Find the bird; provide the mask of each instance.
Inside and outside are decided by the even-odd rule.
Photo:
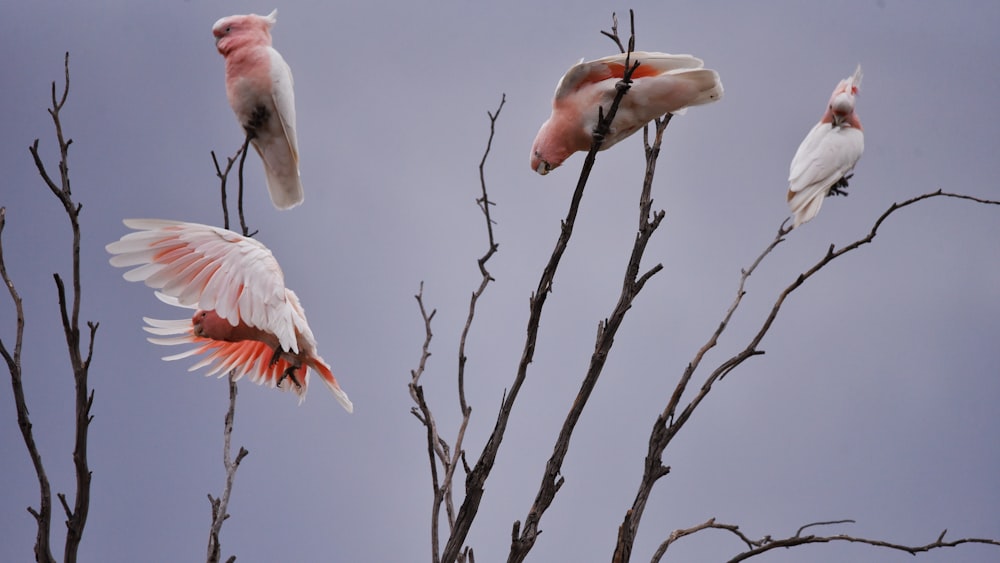
[[[558,167],[573,153],[590,150],[594,130],[598,123],[598,106],[608,110],[616,94],[616,84],[623,78],[627,60],[629,65],[640,62],[632,76],[632,85],[622,100],[600,150],[605,150],[634,133],[650,121],[667,113],[682,114],[685,108],[718,101],[723,95],[723,87],[717,71],[703,68],[702,60],[687,54],[677,55],[655,52],[632,52],[579,63],[570,68],[559,81],[553,99],[551,116],[541,127],[531,148],[530,163],[531,169],[543,175]]]
[[[856,100],[862,79],[862,69],[859,63],[853,75],[840,81],[831,96],[825,112],[819,122],[813,127],[799,146],[790,164],[787,201],[793,214],[793,228],[800,226],[817,215],[825,198],[830,195],[844,195],[854,168],[864,150],[864,136],[861,122],[855,111]]]
[[[268,189],[273,205],[279,209],[289,209],[303,203],[304,195],[300,177],[293,81],[291,70],[281,55],[272,46],[270,29],[276,22],[277,9],[266,16],[254,14],[229,16],[219,19],[212,28],[217,50],[225,57],[225,78],[227,98],[240,124],[262,160]]]
[[[353,405],[334,377],[330,367],[317,351],[317,344],[297,295],[285,286],[283,272],[270,250],[258,241],[228,230],[203,224],[157,219],[126,219],[123,223],[133,231],[106,246],[112,266],[135,267],[122,274],[127,281],[141,281],[156,290],[156,297],[169,304],[196,310],[192,317],[178,320],[158,320],[144,317],[146,331],[154,335],[148,341],[162,345],[195,345],[187,351],[162,358],[169,361],[205,354],[189,371],[209,366],[207,375],[224,374],[232,370],[236,380],[247,374],[253,382],[296,392],[300,405],[307,392],[310,369],[315,370],[340,404],[349,412],[353,412]]]

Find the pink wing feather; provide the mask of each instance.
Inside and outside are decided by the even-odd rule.
[[[248,374],[253,382],[295,391],[302,402],[308,389],[309,369],[314,369],[348,412],[353,412],[353,405],[334,377],[328,365],[316,352],[316,343],[300,303],[294,292],[284,286],[283,274],[270,251],[259,242],[224,229],[200,224],[148,219],[124,220],[127,226],[137,230],[108,245],[112,265],[122,267],[138,266],[123,274],[128,281],[141,281],[158,290],[156,296],[170,305],[195,309],[212,310],[235,326],[241,322],[276,336],[282,349],[299,359],[296,376],[300,385],[277,383],[292,366],[288,353],[278,354],[266,343],[254,340],[231,342],[196,336],[191,319],[163,320],[145,318],[145,330],[155,335],[149,341],[163,345],[194,344],[194,348],[162,359],[170,361],[198,355],[204,356],[188,370],[210,367],[207,375],[224,374],[234,369],[237,379]]]

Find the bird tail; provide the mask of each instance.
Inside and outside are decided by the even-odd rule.
[[[263,162],[266,182],[269,194],[273,204],[277,209],[286,210],[292,208],[302,203],[304,199],[304,193],[297,164],[297,156],[288,146],[281,146],[277,143],[272,143],[265,146],[261,145],[259,140],[254,139],[253,144]]]
[[[320,377],[332,392],[337,400],[349,413],[353,413],[353,405],[347,395],[341,388],[329,367],[322,358],[316,356],[315,360],[307,360],[308,365],[314,369],[319,373]]]
[[[683,80],[698,93],[694,100],[686,105],[685,108],[695,106],[702,105],[720,100],[723,96],[724,90],[718,73],[714,70],[701,68],[702,69],[684,69],[671,72],[670,74],[679,79]],[[684,109],[672,113],[679,114],[683,114]]]
[[[788,202],[793,215],[793,228],[796,228],[814,218],[819,212],[825,198],[825,194],[824,190],[813,187],[795,192],[789,190],[788,195]]]

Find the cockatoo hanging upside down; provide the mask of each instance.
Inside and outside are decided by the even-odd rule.
[[[574,152],[589,150],[601,107],[607,112],[617,93],[616,84],[623,78],[626,68],[626,54],[620,54],[591,61],[581,62],[569,69],[558,83],[552,104],[552,114],[539,131],[531,149],[530,164],[533,170],[543,175],[558,167]],[[703,61],[690,55],[676,55],[654,52],[632,52],[628,64],[640,63],[632,76],[633,83],[621,102],[600,150],[605,150],[639,130],[648,122],[667,113],[681,114],[688,107],[706,104],[722,99],[723,88],[717,71],[703,68]]]

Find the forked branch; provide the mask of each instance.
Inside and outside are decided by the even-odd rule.
[[[428,314],[423,302],[423,283],[416,297],[425,327],[425,337],[418,369],[411,371],[410,394],[416,406],[410,411],[426,428],[427,441],[433,492],[431,515],[431,534],[432,562],[440,562],[440,512],[443,504],[446,513],[450,534],[454,534],[456,523],[453,494],[455,472],[461,462],[468,474],[469,468],[465,461],[464,438],[470,419],[472,410],[466,401],[465,388],[466,344],[475,316],[477,302],[494,279],[486,267],[488,261],[499,249],[495,240],[490,209],[494,204],[488,197],[485,179],[485,167],[495,133],[495,125],[506,99],[503,94],[496,112],[488,113],[490,121],[490,132],[485,150],[479,165],[481,195],[476,201],[483,213],[488,235],[488,249],[477,261],[482,276],[479,287],[472,293],[465,325],[460,336],[457,379],[459,404],[462,419],[452,446],[442,438],[419,381],[425,369],[427,360],[430,356],[429,346],[432,338],[431,321],[436,311]],[[470,563],[474,563],[474,554],[470,547],[461,547],[452,559],[461,563],[468,559]]]
[[[998,201],[939,191],[918,195],[901,203],[895,203],[877,218],[868,234],[837,250],[833,244],[820,259],[781,291],[760,328],[751,338],[747,346],[718,365],[704,380],[699,390],[686,406],[678,413],[682,397],[706,353],[715,347],[745,295],[745,283],[753,272],[790,231],[786,226],[787,221],[780,226],[774,238],[748,268],[742,271],[735,298],[718,326],[707,341],[697,352],[682,374],[665,408],[655,420],[650,436],[643,474],[633,505],[625,514],[620,529],[613,562],[626,563],[629,559],[636,532],[647,500],[655,483],[669,472],[669,467],[663,465],[662,458],[665,449],[712,389],[713,385],[748,359],[765,353],[758,347],[771,327],[788,296],[831,262],[847,253],[873,241],[884,221],[895,212],[924,200],[937,197],[954,198],[989,205],[1000,205]]]
[[[222,525],[230,516],[227,511],[236,473],[242,460],[250,452],[241,446],[235,458],[231,458],[231,438],[234,422],[237,393],[235,370],[228,373],[229,402],[224,421],[224,438],[223,459],[225,474],[225,482],[223,491],[217,499],[209,492],[208,497],[210,503],[212,518],[210,525],[206,563],[218,563],[221,559],[221,547],[220,536]],[[221,168],[213,150],[211,154],[217,175],[219,179],[224,220],[224,228],[229,229],[229,218],[227,204],[227,178],[238,158],[239,160],[238,189],[238,212],[243,236],[251,236],[243,215],[242,199],[243,189],[243,163],[252,135],[248,132],[243,145],[233,157],[228,157],[225,169]],[[227,559],[227,563],[232,563],[237,559],[234,554]]]
[[[467,476],[465,497],[457,515],[455,527],[444,549],[441,561],[448,563],[455,561],[476,516],[485,488],[485,483],[491,472],[515,402],[526,379],[528,366],[533,359],[540,319],[547,296],[551,289],[558,266],[571,238],[585,187],[599,151],[609,130],[622,99],[630,87],[632,74],[638,65],[627,62],[624,77],[617,85],[617,94],[606,112],[601,108],[599,122],[594,132],[591,148],[586,157],[566,217],[562,222],[561,231],[552,254],[541,275],[537,288],[530,298],[526,341],[514,380],[503,401],[493,429],[475,465]]]
[[[791,537],[777,539],[769,535],[757,540],[751,539],[741,531],[737,525],[716,522],[714,517],[705,522],[689,528],[676,530],[665,540],[661,543],[651,559],[651,563],[659,563],[671,545],[683,538],[707,529],[724,530],[735,536],[747,546],[746,550],[729,559],[729,563],[743,561],[778,548],[786,548],[817,543],[845,542],[862,544],[905,552],[913,555],[941,548],[954,547],[964,544],[980,544],[1000,546],[1000,541],[983,538],[967,538],[945,541],[946,530],[941,533],[935,541],[924,545],[912,546],[842,534],[826,536],[810,535],[801,535],[806,528],[849,523],[854,523],[853,519],[811,523],[803,526]]]
[[[668,114],[655,122],[655,135],[653,144],[646,148],[646,171],[639,200],[639,217],[637,234],[625,272],[621,292],[611,315],[599,324],[595,348],[587,371],[556,440],[552,455],[549,459],[538,492],[519,535],[520,522],[515,522],[509,562],[519,562],[524,560],[540,533],[538,526],[542,516],[550,505],[563,482],[562,465],[569,448],[572,435],[593,390],[597,383],[614,342],[614,338],[633,302],[649,279],[662,269],[662,264],[657,264],[640,275],[641,262],[648,242],[665,216],[663,210],[652,213],[652,184],[663,134],[672,116]]]
[[[58,96],[55,80],[51,86],[51,107],[47,110],[53,122],[59,150],[58,175],[56,179],[49,173],[38,152],[39,140],[35,140],[28,150],[44,183],[64,207],[70,222],[72,235],[71,274],[72,294],[68,297],[62,277],[54,273],[62,328],[67,347],[75,388],[75,427],[73,459],[76,479],[76,490],[71,506],[65,494],[58,494],[66,519],[66,541],[64,547],[64,562],[75,563],[89,512],[91,473],[89,468],[87,450],[88,433],[94,396],[88,385],[88,377],[98,323],[88,321],[89,339],[85,352],[81,345],[79,319],[82,296],[80,262],[80,246],[81,236],[79,215],[83,206],[73,201],[68,166],[68,150],[73,141],[64,136],[60,113],[67,100],[69,88],[69,52],[64,57],[64,88]],[[38,510],[27,508],[38,524],[35,547],[36,561],[54,561],[50,543],[51,509],[51,489],[33,435],[23,388],[21,357],[24,321],[23,305],[3,262],[2,248],[0,248],[0,272],[15,305],[17,327],[13,354],[0,340],[0,350],[10,370],[19,426],[39,481],[41,499]],[[0,208],[0,232],[5,222],[5,211]]]

